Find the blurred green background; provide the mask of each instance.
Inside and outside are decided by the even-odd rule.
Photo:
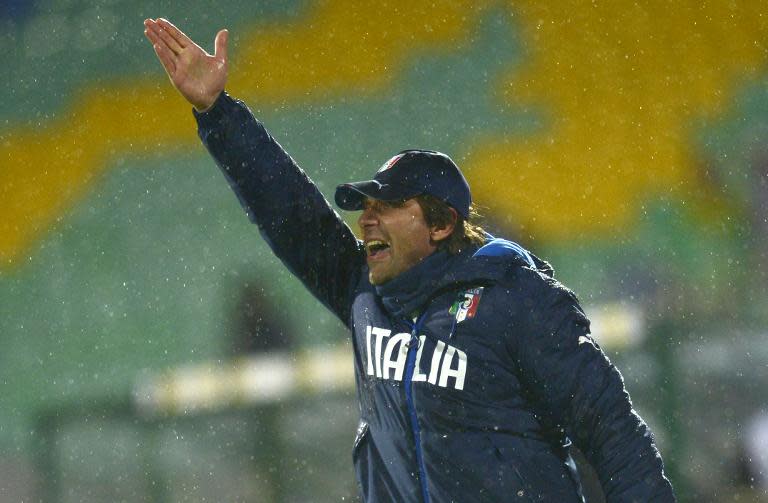
[[[766,501],[767,480],[750,449],[762,445],[750,425],[768,413],[768,280],[768,6],[760,2],[560,2],[254,1],[229,5],[198,2],[0,0],[0,93],[0,450],[0,501],[336,501],[356,499],[350,453],[357,413],[352,390],[198,412],[139,415],[134,399],[137,382],[182,366],[212,364],[221,368],[269,345],[304,352],[346,343],[344,328],[304,291],[269,252],[198,140],[190,108],[174,93],[142,31],[145,17],[168,17],[209,51],[218,28],[230,28],[230,94],[243,99],[327,195],[342,181],[367,178],[392,154],[407,147],[447,151],[465,170],[491,230],[516,240],[554,264],[559,279],[576,291],[595,323],[596,334],[623,374],[637,409],[652,427],[681,501]]]

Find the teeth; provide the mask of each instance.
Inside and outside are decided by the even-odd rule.
[[[372,240],[365,243],[365,248],[369,255],[380,249],[389,247],[389,244],[387,242],[379,240]]]

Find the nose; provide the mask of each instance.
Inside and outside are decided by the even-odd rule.
[[[358,219],[358,226],[362,229],[378,224],[378,217],[375,209],[370,206],[363,209]]]

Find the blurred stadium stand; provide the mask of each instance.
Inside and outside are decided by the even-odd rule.
[[[315,302],[269,253],[197,139],[190,109],[175,95],[141,32],[144,17],[168,16],[210,50],[215,30],[226,25],[232,34],[230,93],[244,99],[327,195],[339,181],[364,177],[394,152],[414,146],[446,150],[464,167],[494,232],[516,239],[553,263],[560,279],[580,295],[610,357],[621,370],[637,408],[653,429],[681,502],[768,501],[753,446],[760,441],[750,425],[768,410],[768,277],[768,69],[768,8],[764,2],[720,0],[659,3],[501,2],[458,0],[442,3],[279,0],[225,5],[199,1],[58,0],[0,1],[0,93],[0,468],[0,501],[356,501],[350,452],[357,411],[350,387],[327,390],[313,376],[311,355],[327,355],[346,340],[342,325]],[[302,368],[285,382],[304,383],[293,396],[260,402],[242,380],[287,368]],[[268,366],[254,351],[276,350],[266,337],[294,345]],[[179,397],[209,397],[195,405]]]

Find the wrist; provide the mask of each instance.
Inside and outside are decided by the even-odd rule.
[[[226,115],[226,111],[229,109],[227,101],[233,101],[225,91],[222,91],[217,97],[216,99],[210,106],[206,107],[204,105],[200,107],[193,105],[192,112],[195,118],[199,121],[207,122],[210,121],[216,121],[221,119],[222,115]]]
[[[212,100],[208,101],[204,103],[199,103],[197,104],[193,103],[193,107],[197,113],[205,113],[209,111],[213,108],[217,101],[223,90],[214,95]]]

